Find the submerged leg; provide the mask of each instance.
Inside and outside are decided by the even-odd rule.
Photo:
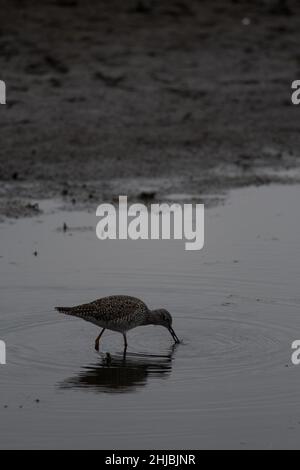
[[[99,351],[99,343],[102,336],[105,330],[105,328],[104,328],[96,339],[95,344],[95,349],[98,353]]]

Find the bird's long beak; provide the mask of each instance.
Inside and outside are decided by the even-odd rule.
[[[170,325],[169,330],[169,331],[173,338],[175,342],[176,343],[180,343],[180,341],[172,327]]]

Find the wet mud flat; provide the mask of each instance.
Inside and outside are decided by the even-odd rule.
[[[232,2],[223,0],[203,1],[149,1],[47,0],[41,4],[35,0],[20,1],[2,0],[3,15],[0,20],[0,60],[1,78],[7,82],[7,105],[0,108],[1,147],[0,152],[0,214],[28,213],[27,199],[62,196],[77,207],[82,203],[103,199],[110,200],[121,193],[139,197],[147,190],[159,196],[165,192],[198,192],[254,184],[262,184],[278,180],[263,172],[265,168],[285,170],[297,165],[299,158],[299,109],[291,104],[291,82],[299,77],[300,4],[295,0],[281,2],[276,0]],[[11,205],[11,200],[19,197],[21,201]]]
[[[0,367],[0,448],[149,448],[153,449],[208,448],[298,448],[300,430],[299,397],[300,369],[291,364],[291,342],[300,338],[299,295],[299,186],[274,186],[233,190],[224,204],[206,211],[206,243],[202,252],[186,252],[182,241],[99,241],[95,235],[96,219],[92,213],[53,211],[53,200],[43,207],[45,214],[0,225],[1,246],[0,257],[1,286],[0,307],[0,338],[7,344],[7,365]],[[115,293],[134,295],[141,298],[151,307],[164,307],[172,312],[177,333],[183,341],[178,347],[173,347],[167,331],[157,327],[140,328],[128,333],[129,347],[126,361],[122,356],[122,336],[108,331],[103,338],[100,355],[94,351],[94,339],[99,331],[93,325],[58,315],[52,308],[59,304],[73,305]]]

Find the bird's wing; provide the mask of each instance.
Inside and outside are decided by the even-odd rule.
[[[112,296],[110,297],[106,297],[95,301],[90,304],[91,308],[94,310],[94,314],[99,320],[103,320],[107,322],[112,322],[117,323],[125,321],[129,322],[135,320],[136,316],[140,314],[146,313],[148,310],[146,305],[141,300],[134,297],[124,296]]]
[[[136,325],[143,324],[148,311],[148,309],[144,302],[134,297],[124,296],[111,296],[109,297],[102,298],[90,303],[68,308],[57,308],[58,311],[62,313],[80,318],[87,321],[93,322],[105,327],[105,325],[115,327],[134,324]]]

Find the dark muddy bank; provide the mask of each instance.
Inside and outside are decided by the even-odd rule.
[[[276,180],[285,181],[287,176],[274,176],[274,170],[290,169],[298,164],[299,134],[299,110],[290,103],[290,83],[300,76],[300,6],[298,2],[256,1],[148,1],[47,1],[43,2],[2,0],[0,26],[0,62],[1,78],[7,82],[8,104],[0,108],[1,135],[0,164],[1,195],[0,212],[7,215],[30,214],[24,198],[56,197],[60,195],[75,205],[101,199],[110,199],[121,192],[137,197],[145,191],[154,191],[158,198],[169,192],[205,192],[226,187],[265,183]]]

